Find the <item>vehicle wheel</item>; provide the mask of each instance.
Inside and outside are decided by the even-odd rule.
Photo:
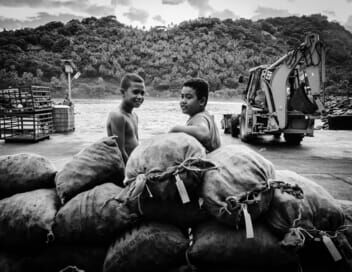
[[[223,119],[221,121],[221,128],[224,129],[224,134],[230,134],[231,130],[231,129],[230,127],[226,127],[226,121],[224,116]]]
[[[299,145],[303,139],[304,135],[300,134],[284,134],[285,141],[289,144],[294,145]]]
[[[238,115],[236,115],[231,118],[231,133],[232,137],[238,137],[238,136],[240,132],[239,126],[240,124],[240,116]]]
[[[274,136],[273,137],[277,140],[279,140],[281,136],[281,133],[276,133],[272,135]]]
[[[246,109],[243,109],[241,113],[239,122],[240,122],[239,136],[242,142],[248,142],[250,139],[250,137],[247,132],[245,127],[246,121]]]

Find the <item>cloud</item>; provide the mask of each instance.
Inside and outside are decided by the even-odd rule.
[[[159,15],[157,15],[152,18],[153,20],[158,22],[164,25],[166,24],[166,21]]]
[[[23,22],[19,20],[15,19],[2,17],[0,15],[0,30],[5,29],[10,30],[8,29],[12,29],[23,28]]]
[[[352,0],[347,0],[348,3],[352,3]]]
[[[343,26],[352,33],[352,15],[350,15],[347,20],[346,24]]]
[[[323,13],[330,16],[335,17],[336,17],[336,13],[334,11],[328,10],[323,10],[322,13]]]
[[[79,20],[84,18],[85,17],[75,15],[73,14],[65,13],[56,15],[50,14],[46,12],[39,12],[37,16],[34,16],[29,19],[31,20],[26,20],[27,22],[29,21],[35,24],[42,25],[52,21],[56,21],[67,22],[73,19],[77,19]]]
[[[43,25],[49,22],[54,21],[59,21],[64,22],[64,23],[73,19],[77,19],[79,20],[83,18],[83,17],[70,14],[66,13],[55,15],[50,14],[45,12],[41,12],[36,16],[31,17],[27,20],[20,20],[2,17],[0,17],[0,29],[6,28],[7,29],[31,28],[34,28],[38,26]]]
[[[184,0],[162,0],[162,4],[169,5],[178,5],[186,1]]]
[[[65,2],[58,0],[47,0],[49,1],[43,0],[0,0],[0,6],[13,7],[28,7],[35,8],[39,7],[43,8],[58,7],[70,7],[74,6],[76,7],[81,6],[85,6],[89,5],[89,4],[88,0],[74,1],[75,0],[63,1]]]
[[[123,13],[123,15],[129,19],[130,21],[134,21],[139,22],[143,24],[145,24],[146,23],[149,16],[149,14],[147,11],[140,9],[138,9],[131,7],[128,12]]]
[[[237,19],[240,17],[236,15],[232,12],[232,11],[228,9],[224,9],[223,11],[213,11],[210,15],[211,17],[215,17],[223,20],[226,19]]]
[[[200,17],[204,17],[208,16],[215,17],[221,19],[236,19],[240,17],[233,13],[235,12],[228,9],[220,10],[216,10],[212,7],[210,6],[209,1],[210,0],[187,0],[190,6],[191,6],[197,10],[198,10],[198,16]]]
[[[131,1],[132,0],[111,0],[111,5],[115,7],[115,6],[119,5],[124,6],[130,6],[132,4]]]
[[[187,0],[190,5],[194,8],[198,10],[198,13],[200,17],[205,17],[209,12],[213,12],[213,8],[209,5],[209,0]]]
[[[286,17],[294,15],[294,14],[289,13],[289,11],[288,10],[278,9],[274,9],[272,8],[259,6],[255,11],[256,15],[251,18],[253,20],[257,20],[272,17]]]
[[[84,11],[90,15],[95,16],[104,16],[111,15],[113,12],[112,8],[107,6],[89,5],[90,6],[86,6],[83,10]]]
[[[47,2],[57,7],[65,7],[70,9],[74,11],[84,12],[92,16],[104,16],[111,15],[112,12],[113,14],[113,9],[114,7],[110,5],[100,5],[92,4],[87,0],[83,0],[79,1],[71,0],[73,1],[69,1],[63,2],[57,1]],[[37,1],[39,0],[34,0]]]
[[[0,0],[0,6],[13,7],[19,7],[24,6],[33,7],[37,7],[45,5],[46,1],[44,0],[28,0],[30,1],[22,0]]]
[[[87,0],[82,0],[78,1],[72,0],[63,2],[58,0],[48,0],[50,1],[42,0],[0,0],[0,6],[13,7],[20,7],[43,8],[67,8],[73,11],[85,12],[90,15],[95,16],[103,16],[110,15],[113,11],[114,6],[110,5],[100,5],[92,4]],[[125,2],[129,0],[111,0],[111,2],[115,1],[116,2]]]

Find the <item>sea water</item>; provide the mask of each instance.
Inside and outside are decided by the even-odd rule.
[[[169,99],[146,98],[143,104],[138,108],[134,109],[139,118],[139,137],[141,141],[155,135],[166,133],[175,125],[185,124],[188,118],[188,116],[182,113],[179,105],[179,101],[175,98]],[[79,99],[74,100],[75,108],[75,133],[85,135],[89,138],[98,138],[106,135],[106,121],[109,112],[117,109],[121,101],[122,100],[109,100],[105,99],[101,100],[91,99]],[[207,110],[213,115],[216,123],[221,130],[221,121],[223,114],[234,113],[240,113],[242,103],[240,100],[230,99],[227,101],[208,101]]]

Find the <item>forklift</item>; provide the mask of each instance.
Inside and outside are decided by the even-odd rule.
[[[225,133],[230,133],[235,137],[239,137],[243,142],[248,142],[261,135],[272,135],[279,139],[283,133],[285,141],[290,144],[296,145],[300,144],[304,137],[308,136],[312,137],[314,132],[314,121],[322,115],[325,111],[321,98],[325,81],[325,47],[317,34],[308,34],[304,42],[289,52],[274,63],[270,65],[263,65],[250,69],[250,74],[247,86],[244,95],[244,102],[241,108],[241,114],[225,114],[221,122],[222,127]]]

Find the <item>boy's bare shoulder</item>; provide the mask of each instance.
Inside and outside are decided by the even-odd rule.
[[[109,119],[112,121],[121,121],[125,120],[126,116],[120,111],[111,111],[109,114]]]
[[[197,114],[195,115],[188,121],[188,125],[196,125],[205,124],[207,125],[208,123],[207,118],[203,115],[205,114]]]

